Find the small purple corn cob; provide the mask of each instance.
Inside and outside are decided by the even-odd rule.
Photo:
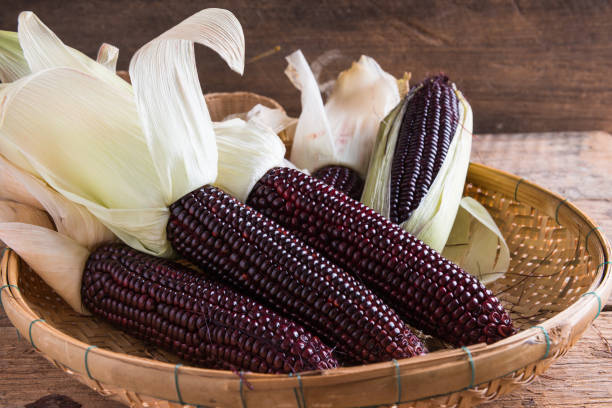
[[[169,241],[178,253],[223,280],[235,286],[305,326],[346,356],[345,361],[368,363],[412,356],[424,353],[424,347],[415,335],[406,327],[397,314],[361,283],[297,239],[292,233],[215,187],[205,186],[190,193],[171,205],[167,233]]]
[[[344,193],[356,200],[360,200],[364,186],[364,181],[357,172],[347,167],[343,166],[330,165],[317,170],[312,175],[313,177],[318,179]]]
[[[141,253],[122,244],[112,244],[100,247],[91,254],[86,264],[82,286],[82,298],[85,306],[93,313],[109,321],[132,335],[175,353],[181,357],[203,367],[226,369],[241,369],[264,373],[294,372],[332,368],[337,365],[330,348],[300,326],[239,293],[183,266],[166,260]]]
[[[386,218],[341,192],[297,170],[286,168],[272,168],[257,182],[249,196],[247,203],[292,231],[305,242],[348,271],[352,272],[399,313],[406,321],[427,332],[459,346],[483,342],[490,343],[510,335],[514,332],[511,320],[497,298],[476,279]]]
[[[456,131],[458,123],[459,102],[454,90],[447,77],[441,75],[426,79],[408,102],[405,113],[402,119],[392,163],[390,186],[390,219],[394,222],[400,224],[409,218],[427,193],[446,157],[448,150]]]

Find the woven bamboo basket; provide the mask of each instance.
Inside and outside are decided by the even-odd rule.
[[[479,344],[466,348],[438,350],[423,356],[403,360],[293,375],[237,374],[231,372],[190,367],[169,353],[159,350],[129,336],[98,319],[78,315],[11,251],[6,249],[1,259],[0,296],[9,319],[34,348],[62,370],[104,395],[133,407],[346,407],[399,405],[403,407],[466,407],[494,399],[533,379],[566,353],[598,315],[612,288],[609,244],[592,220],[567,200],[523,179],[479,164],[471,164],[464,193],[481,202],[491,213],[507,240],[511,253],[511,264],[508,273],[490,286],[509,310],[520,331],[513,336],[491,345]],[[244,112],[257,103],[271,101],[252,94],[209,94],[208,100],[213,118],[218,120],[228,113]]]

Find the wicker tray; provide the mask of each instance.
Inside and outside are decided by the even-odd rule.
[[[0,265],[1,299],[10,320],[33,347],[58,367],[99,392],[134,407],[222,406],[227,407],[344,407],[401,405],[418,407],[451,406],[465,407],[496,398],[533,379],[569,349],[598,315],[612,288],[609,263],[611,247],[591,220],[573,205],[559,196],[518,177],[482,165],[471,164],[465,191],[484,205],[496,220],[510,247],[511,263],[509,273],[489,287],[502,299],[520,330],[518,334],[491,345],[478,344],[468,348],[436,351],[424,356],[391,362],[305,373],[295,376],[255,374],[238,375],[232,372],[189,367],[172,355],[146,345],[97,319],[77,315],[9,249],[3,254]],[[241,95],[244,104],[233,108],[243,111],[262,100]],[[213,119],[219,110],[211,109]]]

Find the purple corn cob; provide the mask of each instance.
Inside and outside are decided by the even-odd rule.
[[[215,187],[205,186],[190,193],[171,205],[171,213],[167,228],[168,239],[178,253],[216,276],[258,299],[305,326],[346,356],[345,361],[367,363],[407,357],[424,353],[424,347],[395,313],[365,286],[296,238],[292,233]]]
[[[490,343],[510,335],[514,332],[511,320],[497,298],[476,279],[386,218],[343,193],[297,170],[286,168],[272,168],[257,182],[246,202],[293,232],[307,244],[319,251],[335,263],[355,275],[399,313],[406,321],[423,330],[458,346],[484,342]]]
[[[392,163],[390,186],[390,219],[394,222],[400,224],[408,219],[426,195],[443,163],[457,128],[458,122],[459,102],[454,90],[447,77],[439,75],[425,80],[407,103],[406,111],[402,119]]]
[[[364,186],[364,182],[356,171],[344,166],[330,165],[317,170],[312,175],[313,177],[318,179],[344,193],[356,200],[360,200]]]
[[[82,286],[82,297],[84,304],[93,314],[104,318],[132,335],[175,353],[182,358],[203,367],[226,369],[241,369],[264,373],[283,373],[332,368],[337,365],[330,348],[300,326],[243,295],[188,268],[166,260],[141,253],[122,244],[112,244],[100,247],[91,254],[85,267]]]

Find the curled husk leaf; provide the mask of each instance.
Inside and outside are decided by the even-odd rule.
[[[443,256],[459,265],[465,270],[476,277],[485,284],[495,281],[504,275],[508,270],[510,258],[509,248],[500,230],[487,210],[477,201],[470,197],[463,197],[453,227],[446,245],[442,253]]]
[[[8,160],[43,180],[66,198],[85,207],[122,240],[136,249],[160,256],[173,255],[165,233],[168,216],[168,205],[195,188],[211,183],[216,179],[217,157],[213,128],[202,94],[195,66],[194,42],[202,43],[216,50],[234,70],[241,72],[244,64],[244,40],[240,24],[229,11],[217,9],[208,9],[197,13],[141,48],[134,56],[129,69],[135,89],[107,69],[94,61],[83,63],[46,27],[32,13],[20,15],[19,38],[24,55],[30,66],[31,74],[1,88],[0,123],[0,150]]]
[[[446,156],[438,173],[428,191],[417,208],[407,220],[401,224],[402,228],[438,251],[443,249],[450,233],[461,199],[469,164],[472,136],[472,109],[459,90],[454,89],[459,100],[459,122]],[[413,93],[412,92],[386,116],[381,124],[365,184],[361,202],[389,218],[390,210],[390,184],[392,163],[402,119]]]
[[[312,172],[327,165],[342,165],[353,169],[365,177],[380,121],[399,103],[400,97],[396,79],[391,75],[383,71],[373,58],[363,56],[348,69],[339,75],[329,99],[324,105],[317,82],[303,54],[298,50],[287,57],[288,66],[285,72],[291,81],[301,92],[302,111],[295,132],[290,158],[293,163]]]
[[[63,299],[77,312],[83,314],[88,314],[81,301],[81,284],[84,267],[90,253],[88,249],[66,236],[46,227],[19,222],[2,222],[0,224],[0,240],[14,251]]]

